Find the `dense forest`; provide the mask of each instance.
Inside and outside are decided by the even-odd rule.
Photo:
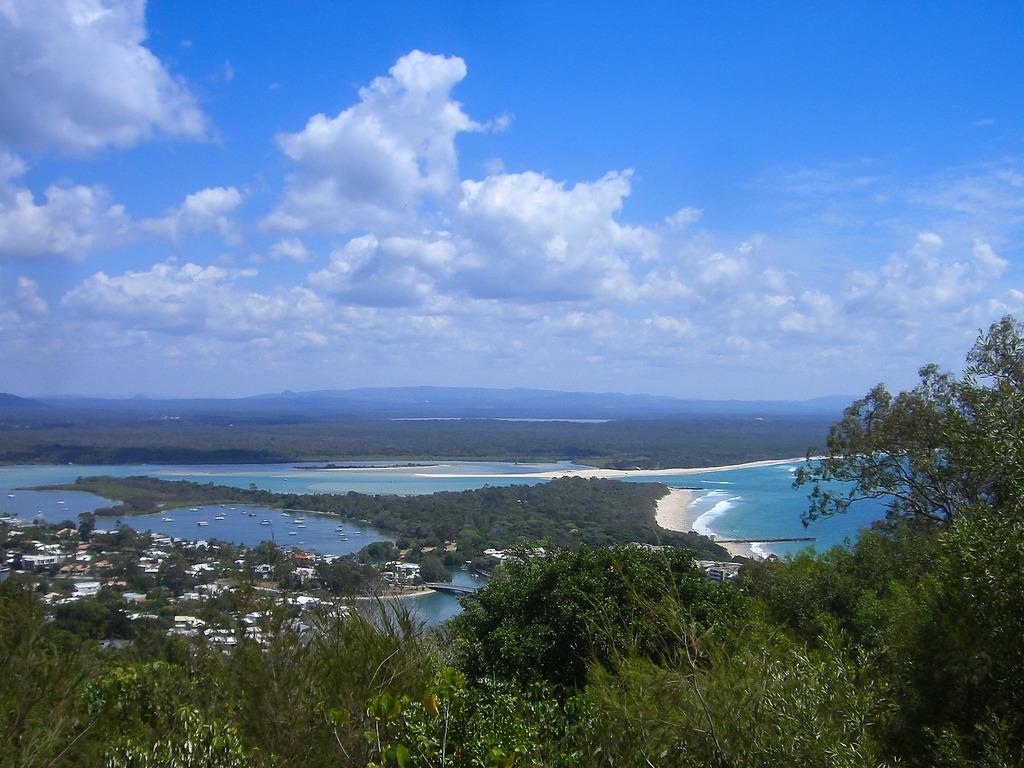
[[[377,616],[322,614],[312,635],[302,639],[276,613],[266,621],[266,643],[241,641],[227,653],[195,640],[157,637],[110,652],[45,617],[39,600],[12,579],[0,586],[0,754],[1,766],[504,766],[746,766],[1009,768],[1024,761],[1024,329],[1007,317],[977,341],[961,377],[924,367],[918,387],[895,395],[880,386],[852,404],[830,432],[824,461],[796,479],[811,491],[808,517],[840,514],[860,497],[883,497],[890,502],[889,518],[851,545],[822,554],[748,565],[734,585],[707,581],[685,551],[582,546],[552,550],[542,557],[524,550],[443,629],[424,634],[409,616],[383,605]]]
[[[741,415],[584,423],[562,422],[515,422],[481,419],[446,421],[339,420],[197,415],[166,417],[52,409],[25,409],[0,413],[0,463],[69,463],[98,465],[136,463],[277,463],[297,461],[460,459],[510,461],[573,460],[590,465],[625,469],[706,466],[804,455],[809,447],[823,447],[831,419],[820,415]]]
[[[635,542],[686,547],[710,559],[729,559],[729,553],[706,537],[693,533],[676,533],[659,528],[654,519],[655,502],[668,490],[659,483],[632,483],[603,479],[558,478],[538,485],[490,486],[475,490],[412,496],[345,494],[286,494],[185,481],[168,481],[147,477],[88,477],[67,485],[47,486],[53,489],[86,491],[123,502],[123,506],[99,510],[100,515],[121,516],[150,513],[176,506],[191,506],[199,504],[245,503],[336,515],[368,523],[383,531],[395,534],[415,548],[440,546],[454,541],[463,560],[477,559],[486,547],[502,549],[525,543],[548,542],[560,547],[603,546]]]

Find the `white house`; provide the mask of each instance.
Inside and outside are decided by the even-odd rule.
[[[83,597],[93,597],[97,595],[101,585],[99,581],[83,581],[74,583],[74,597],[78,598]]]

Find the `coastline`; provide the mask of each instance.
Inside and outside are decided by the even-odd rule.
[[[510,474],[506,473],[413,473],[413,477],[484,478],[501,478],[508,477],[550,479],[564,477],[601,478],[650,477],[700,474],[750,468],[781,465],[807,461],[806,456],[793,458],[762,460],[737,464],[702,467],[655,469],[645,470],[641,469],[625,470],[593,468],[578,470],[559,470],[539,472]]]
[[[693,510],[693,503],[696,497],[692,491],[669,486],[669,493],[657,500],[655,512],[655,519],[658,526],[666,530],[677,532],[687,532],[694,531],[694,526],[700,515]],[[728,551],[731,556],[737,556],[752,559],[762,559],[750,543],[717,543]]]
[[[373,465],[361,466],[351,466],[293,467],[293,469],[305,471],[344,472],[389,471],[425,469],[434,469],[452,465],[448,464],[433,463],[426,463],[422,464]]]
[[[655,512],[655,519],[658,526],[666,530],[677,532],[690,532],[697,517],[689,511],[695,497],[692,491],[669,486],[669,493],[657,500]]]

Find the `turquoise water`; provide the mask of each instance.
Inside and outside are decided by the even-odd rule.
[[[775,543],[754,545],[755,551],[762,555],[773,554],[783,556],[811,546],[819,552],[846,541],[855,541],[861,531],[885,515],[883,502],[873,500],[861,502],[846,514],[815,522],[805,528],[799,518],[807,506],[808,488],[797,490],[792,489],[793,473],[802,462],[791,462],[786,464],[672,476],[633,476],[628,480],[637,482],[658,481],[675,486],[698,486],[704,490],[695,493],[696,497],[691,510],[700,516],[693,527],[701,533],[714,534],[719,538],[782,538],[815,537],[814,543]]]

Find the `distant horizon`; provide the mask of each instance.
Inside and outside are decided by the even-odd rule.
[[[854,399],[862,395],[831,394],[806,398],[706,398],[608,390],[568,390],[537,387],[481,387],[469,385],[459,386],[417,385],[400,385],[389,387],[363,387],[323,388],[303,390],[283,390],[275,392],[264,391],[247,394],[223,395],[163,395],[140,392],[123,395],[105,395],[85,393],[26,393],[0,391],[0,395],[10,395],[29,400],[64,399],[88,399],[118,401],[131,400],[242,400],[281,397],[288,395],[301,395],[361,392],[388,392],[401,390],[428,389],[453,391],[466,390],[489,392],[512,392],[516,391],[571,395],[619,396],[629,398],[654,398],[679,402],[720,403],[808,403],[819,401]]]

